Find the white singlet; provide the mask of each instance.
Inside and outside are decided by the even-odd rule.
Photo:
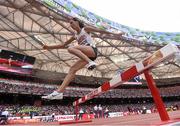
[[[95,45],[91,37],[91,35],[87,33],[84,29],[85,28],[82,28],[80,33],[75,35],[76,40],[77,40],[79,45],[89,45],[93,47],[95,47]]]

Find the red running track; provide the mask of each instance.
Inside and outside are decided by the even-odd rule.
[[[158,113],[149,114],[133,115],[126,116],[120,117],[111,118],[103,119],[105,118],[99,119],[93,119],[92,122],[86,123],[75,124],[61,125],[62,126],[82,126],[86,125],[91,126],[114,126],[112,125],[121,126],[180,126],[180,110],[178,111],[168,112],[169,115],[171,120],[167,122],[162,122],[158,114]],[[52,123],[37,123],[31,124],[13,125],[10,126],[42,126],[47,125],[51,126],[56,125],[56,126],[60,124],[58,122],[54,122]]]

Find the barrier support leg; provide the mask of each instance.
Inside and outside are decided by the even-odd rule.
[[[161,98],[158,90],[152,76],[147,69],[145,72],[144,70],[144,73],[147,83],[152,95],[156,106],[159,113],[160,117],[162,121],[166,121],[170,120],[169,116],[166,110],[163,102]]]

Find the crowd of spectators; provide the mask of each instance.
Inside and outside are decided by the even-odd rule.
[[[9,115],[9,116],[14,117],[33,116],[49,116],[54,114],[55,115],[71,115],[75,114],[75,111],[73,106],[71,105],[67,106],[59,105],[44,105],[39,107],[27,105],[19,106],[21,105],[0,105],[0,112],[2,112],[4,110],[8,111]],[[105,115],[111,112],[119,112],[138,113],[136,114],[142,113],[144,108],[146,108],[146,110],[150,110],[152,112],[157,112],[157,110],[154,104],[152,103],[145,103],[143,104],[118,104],[110,105],[106,104],[102,105],[94,105],[96,104],[84,105],[80,106],[79,113],[84,114],[84,113],[89,114],[94,114],[95,116],[95,118],[102,117],[108,117],[108,115]],[[178,101],[174,102],[165,102],[165,106],[168,111],[173,111],[178,110],[180,106],[180,102],[176,102]]]
[[[25,94],[44,95],[51,93],[56,87],[57,89],[57,85],[53,85],[34,83],[26,82],[22,81],[10,80],[1,79],[0,82],[0,86],[1,92],[16,93]],[[135,98],[152,97],[149,89],[139,88],[140,89],[134,88],[135,89],[129,88],[131,89],[114,89],[107,92],[97,97],[102,98]],[[93,90],[93,88],[71,87],[69,87],[65,90],[64,95],[64,96],[69,97],[81,97]],[[178,86],[167,87],[163,87],[159,88],[159,91],[162,97],[179,96],[180,96],[180,86],[176,85]]]
[[[74,111],[73,106],[69,106],[57,105],[51,105],[47,106],[45,105],[37,107],[38,106],[22,105],[13,105],[7,104],[5,105],[0,105],[0,111],[7,110],[9,111],[9,116],[13,117],[24,116],[31,116],[29,115],[33,114],[33,116],[43,116],[52,115],[54,113],[56,115],[70,115],[74,114]]]
[[[9,105],[4,104],[0,105],[0,111],[1,113],[5,110],[9,112],[9,116],[16,117],[32,116],[31,117],[38,115],[40,116],[55,115],[70,115],[75,114],[75,111],[72,105],[44,105],[37,107],[38,106],[22,105],[24,106],[18,105]],[[81,118],[82,114],[87,113],[94,114],[95,118],[102,117],[108,117],[108,113],[113,112],[118,112],[139,113],[143,113],[144,109],[151,110],[151,112],[157,112],[157,110],[154,104],[149,102],[143,102],[145,103],[140,102],[142,103],[137,103],[131,104],[133,103],[111,104],[106,103],[99,105],[100,104],[97,105],[93,104],[80,106],[79,113],[79,118]],[[15,80],[4,79],[0,79],[0,93],[11,93],[24,94],[43,95],[48,94],[58,87],[58,85],[54,85],[38,83],[27,82],[23,81]],[[97,98],[145,98],[152,97],[149,89],[145,88],[132,88],[128,89],[114,89],[107,92],[101,95],[96,97]],[[81,97],[93,90],[93,88],[77,87],[69,87],[65,90],[64,95],[66,97]],[[176,86],[167,87],[163,87],[159,88],[159,91],[162,97],[172,97],[180,96],[180,86],[176,85]],[[168,111],[173,111],[179,109],[180,105],[180,102],[177,100],[173,102],[165,102],[165,105]]]

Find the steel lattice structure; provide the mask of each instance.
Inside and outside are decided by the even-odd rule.
[[[68,22],[68,16],[64,14],[58,14],[37,1],[33,0],[0,0],[0,48],[10,50],[27,55],[36,57],[35,68],[43,70],[54,71],[62,73],[67,73],[70,67],[78,58],[68,53],[66,49],[43,50],[41,46],[36,41],[32,36],[35,35],[39,35],[43,38],[45,43],[49,45],[52,45],[64,43],[67,40],[74,34]],[[146,43],[139,43],[135,41],[131,41],[125,38],[116,39],[111,36],[102,37],[104,38],[99,37],[97,33],[93,33],[93,38],[98,48],[99,56],[96,61],[98,65],[96,69],[90,72],[85,68],[79,71],[77,74],[80,75],[112,78],[119,70],[119,72],[123,71],[133,65],[133,64],[142,60],[152,53],[160,48],[165,45],[154,45]],[[180,77],[180,64],[172,60],[156,67],[152,72],[153,72],[155,78]],[[72,43],[75,44],[76,42]]]

